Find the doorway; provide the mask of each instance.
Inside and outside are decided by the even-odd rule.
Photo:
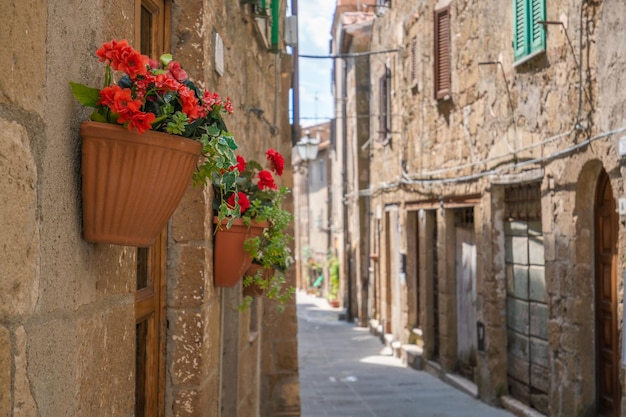
[[[615,417],[620,415],[621,390],[619,376],[620,367],[619,356],[619,336],[618,331],[616,273],[617,261],[617,244],[618,220],[616,212],[616,206],[607,172],[602,171],[597,184],[595,198],[595,295],[596,347],[596,382],[597,416],[602,417]]]
[[[456,299],[457,305],[457,346],[458,372],[467,379],[474,381],[474,372],[477,362],[476,356],[477,350],[476,305],[477,300],[476,283],[476,249],[474,225],[474,211],[472,207],[456,209],[455,214],[456,244],[456,287],[457,295]]]

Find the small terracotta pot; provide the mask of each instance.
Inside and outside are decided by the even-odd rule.
[[[82,138],[82,187],[84,238],[88,241],[140,247],[151,246],[177,207],[189,185],[202,150],[201,142],[160,132],[148,131],[141,134],[113,124],[94,122],[82,122],[80,130]]]
[[[242,219],[235,219],[230,229],[225,228],[229,219],[224,219],[215,234],[214,247],[214,285],[218,287],[233,287],[242,277],[251,264],[252,260],[251,256],[244,250],[244,243],[249,237],[260,236],[263,232],[264,228],[268,227],[269,222],[251,222],[250,227],[244,226]],[[214,216],[214,224],[217,225],[218,219]]]

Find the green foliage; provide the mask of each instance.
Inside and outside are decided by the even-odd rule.
[[[294,262],[290,246],[293,237],[287,230],[293,219],[293,214],[283,209],[282,203],[289,190],[282,185],[278,190],[270,193],[268,199],[256,199],[251,202],[251,206],[246,212],[243,218],[248,220],[267,221],[269,225],[260,236],[247,239],[244,245],[244,250],[253,257],[254,262],[262,266],[262,270],[252,277],[246,276],[244,280],[244,287],[256,285],[262,289],[266,298],[278,301],[278,310],[282,312],[284,308],[284,304],[290,300],[295,292],[293,287],[287,286],[284,275],[286,271]],[[243,299],[245,304],[249,305],[250,300]]]
[[[333,300],[337,299],[339,288],[339,266],[340,266],[338,258],[334,256],[330,256],[328,260],[328,264],[330,280],[329,291],[329,299]]]

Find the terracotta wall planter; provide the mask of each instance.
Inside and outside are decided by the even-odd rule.
[[[227,219],[225,219],[215,235],[214,248],[214,284],[218,287],[233,287],[243,276],[251,264],[252,260],[250,255],[243,249],[245,240],[251,237],[259,236],[263,233],[263,229],[269,226],[267,222],[252,222],[250,227],[244,226],[242,219],[235,219],[233,224],[230,229],[226,228]],[[217,224],[217,217],[214,217],[214,224]]]
[[[82,122],[80,130],[82,138],[82,183],[84,236],[87,241],[142,247],[150,247],[162,230],[180,202],[190,182],[202,149],[200,142],[169,134],[151,131],[140,134],[112,124],[93,122]]]

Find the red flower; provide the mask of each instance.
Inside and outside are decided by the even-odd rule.
[[[96,54],[100,59],[101,62],[107,62],[114,70],[126,72],[131,79],[135,79],[138,75],[146,76],[147,72],[147,67],[149,64],[149,58],[129,46],[126,40],[117,41],[113,40],[108,43],[103,43],[102,47],[97,50]]]
[[[247,196],[247,195],[242,192],[239,191],[237,194],[238,195],[232,194],[227,200],[227,204],[232,208],[234,208],[236,204],[235,200],[237,195],[239,206],[240,206],[240,213],[243,214],[250,206],[250,202]]]
[[[270,171],[264,170],[263,170],[258,173],[258,180],[259,178],[257,185],[260,190],[266,189],[267,188],[276,190],[277,188],[272,175]]]
[[[270,164],[270,169],[275,172],[278,176],[282,176],[284,168],[284,159],[282,155],[274,149],[271,148],[266,151],[266,157]]]
[[[130,115],[130,119],[128,125],[129,130],[134,126],[138,132],[138,133],[142,133],[153,128],[151,126],[155,119],[155,115],[152,113],[138,112]]]
[[[123,89],[117,85],[112,86],[106,87],[100,90],[99,94],[100,98],[97,104],[105,106],[111,106],[114,102],[115,94]]]
[[[224,108],[229,114],[233,114],[234,111],[232,101],[229,99],[231,98],[227,98],[224,104]]]
[[[245,171],[246,167],[246,163],[245,159],[242,156],[238,155],[236,157],[237,163],[236,165],[231,168],[234,169],[236,168],[240,173],[243,173]]]
[[[186,72],[181,66],[179,62],[175,61],[171,61],[168,66],[169,71],[170,73],[176,81],[181,82],[187,79],[189,77],[188,76]]]
[[[182,103],[182,112],[188,116],[190,120],[194,120],[200,117],[200,113],[201,107],[199,106],[199,102],[192,90],[182,84],[178,90]]]

